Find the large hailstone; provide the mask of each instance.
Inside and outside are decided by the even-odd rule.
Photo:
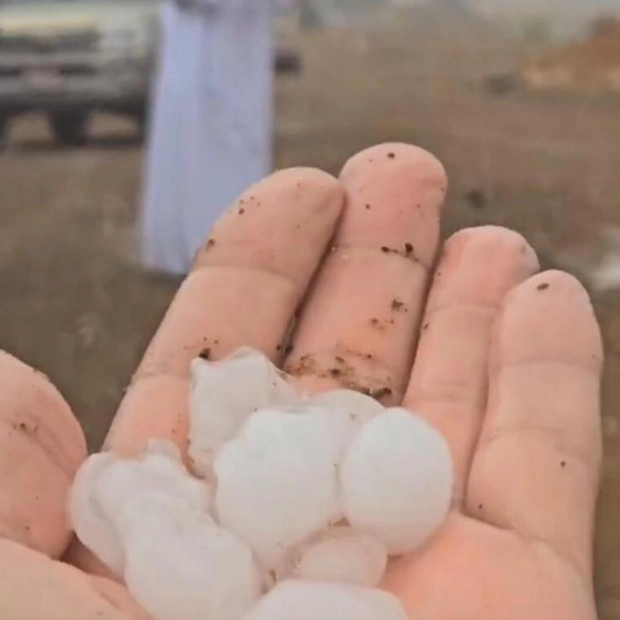
[[[230,529],[250,546],[267,569],[274,570],[280,565],[289,550],[304,542],[311,536],[341,518],[337,472],[341,453],[340,442],[334,434],[328,417],[315,414],[312,410],[290,412],[279,410],[266,410],[255,414],[249,419],[235,438],[224,446],[217,456],[214,468],[217,480],[216,512],[222,525]]]
[[[292,553],[278,573],[278,579],[291,578],[309,581],[345,583],[373,588],[379,585],[387,567],[388,555],[384,544],[376,537],[346,526],[335,526],[327,530],[320,535],[297,549]]]
[[[211,475],[213,461],[218,451],[226,441],[232,438],[239,428],[251,414],[262,408],[293,405],[299,400],[294,388],[287,382],[283,374],[261,353],[248,348],[242,348],[229,358],[218,362],[196,359],[191,363],[192,387],[190,399],[190,412],[189,455],[193,462],[196,472],[207,478]]]
[[[398,599],[385,591],[343,584],[321,583],[292,580],[282,582],[261,599],[253,609],[242,620],[410,620]]]
[[[257,602],[262,594],[263,584],[262,574],[250,549],[230,532],[220,527],[206,514],[200,514],[178,505],[173,497],[154,493],[136,500],[131,514],[126,510],[121,526],[126,552],[125,581],[129,591],[154,620],[237,620]]]
[[[212,491],[205,483],[191,477],[184,468],[177,450],[162,442],[152,441],[142,456],[136,459],[122,459],[111,452],[91,456],[81,467],[75,479],[69,498],[69,516],[77,536],[86,547],[118,576],[122,578],[125,557],[122,538],[119,532],[119,521],[135,499],[146,493],[162,494],[172,498],[180,506],[199,513],[206,513],[211,509]]]
[[[341,466],[340,479],[345,515],[352,526],[373,533],[383,540],[392,556],[415,550],[428,539],[446,518],[450,506],[453,480],[453,469],[449,448],[444,438],[428,424],[404,409],[390,409],[364,425],[351,444]]]

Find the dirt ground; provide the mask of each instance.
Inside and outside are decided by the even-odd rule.
[[[411,141],[432,150],[445,162],[452,180],[445,222],[446,234],[462,226],[492,222],[508,225],[526,234],[547,266],[561,266],[568,257],[595,255],[598,231],[620,224],[620,102],[602,99],[514,95],[493,99],[481,86],[484,75],[509,68],[516,62],[515,49],[501,40],[397,34],[390,36],[336,32],[311,35],[304,40],[307,67],[302,78],[282,81],[278,87],[279,112],[277,146],[279,167],[301,164],[317,165],[335,173],[350,154],[374,143],[387,140]],[[0,158],[0,346],[46,372],[64,393],[83,423],[92,446],[99,444],[134,368],[179,282],[143,273],[132,259],[132,239],[142,158],[140,146],[132,142],[131,128],[105,118],[97,122],[94,143],[79,151],[52,150],[44,125],[37,119],[26,119],[15,127],[13,150]],[[606,461],[597,548],[597,584],[602,620],[620,619],[620,416],[620,292],[594,295],[605,336],[608,364],[604,395]]]

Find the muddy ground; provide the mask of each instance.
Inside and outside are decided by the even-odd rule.
[[[514,94],[504,98],[491,97],[481,86],[484,75],[511,67],[519,51],[500,38],[358,34],[338,32],[305,37],[306,73],[299,79],[282,81],[278,87],[279,113],[277,137],[278,167],[309,163],[336,173],[345,159],[359,149],[384,140],[412,141],[434,151],[447,164],[452,184],[446,212],[445,233],[466,225],[494,222],[509,225],[526,234],[547,266],[568,264],[579,271],[595,255],[599,230],[620,224],[620,101],[569,96],[557,97]],[[101,441],[122,391],[179,282],[146,274],[133,262],[132,234],[142,157],[141,148],[133,139],[131,126],[106,118],[96,121],[93,141],[85,150],[63,151],[52,149],[44,123],[32,117],[14,127],[12,151],[0,157],[0,345],[50,375],[73,406],[94,446]],[[607,456],[597,546],[597,587],[603,620],[620,619],[620,416],[620,292],[595,295],[596,307],[604,329],[608,360],[604,405]]]

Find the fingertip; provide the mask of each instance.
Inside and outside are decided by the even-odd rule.
[[[496,225],[464,229],[451,236],[444,245],[444,250],[434,276],[433,286],[428,305],[427,313],[445,305],[474,304],[478,307],[498,308],[509,291],[516,285],[531,277],[539,268],[538,260],[534,251],[524,238],[516,232]]]
[[[604,353],[601,331],[587,290],[575,276],[559,270],[549,270],[532,277],[514,288],[506,298],[497,331],[498,335],[493,358],[495,364],[518,363],[548,359],[556,359],[586,367],[598,373],[602,371]]]
[[[345,191],[339,180],[327,173],[313,168],[292,168],[276,172],[250,187],[225,212],[217,222],[197,252],[192,269],[196,270],[204,266],[255,264],[260,261],[274,271],[291,272],[317,260],[316,252],[322,252],[327,239],[332,235],[345,201]],[[274,252],[274,247],[281,251]]]
[[[415,145],[395,142],[389,142],[373,146],[358,153],[349,159],[343,167],[340,177],[343,181],[347,181],[361,170],[365,171],[369,168],[383,169],[389,166],[393,169],[400,169],[407,167],[416,170],[420,176],[424,176],[431,182],[440,186],[444,195],[448,187],[448,177],[444,165],[435,155]]]
[[[521,263],[529,274],[533,274],[539,270],[540,266],[536,252],[524,237],[519,233],[511,229],[495,225],[486,225],[461,229],[448,238],[444,246],[446,254],[458,255],[466,246],[474,246],[478,248],[480,253],[485,255],[490,260],[494,258],[494,253],[502,249],[516,256],[521,256]]]

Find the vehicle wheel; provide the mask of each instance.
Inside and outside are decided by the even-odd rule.
[[[64,112],[62,113],[54,113],[49,115],[49,122],[56,142],[64,146],[83,146],[86,142],[88,122],[89,118],[88,114],[79,112],[72,112],[68,113]]]

